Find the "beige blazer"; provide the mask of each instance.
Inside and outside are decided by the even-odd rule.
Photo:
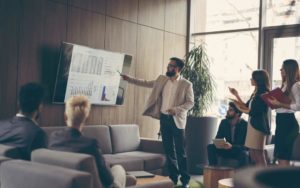
[[[193,86],[191,82],[183,78],[180,78],[175,96],[174,107],[171,109],[175,109],[176,114],[173,116],[176,124],[177,128],[181,129],[185,129],[187,117],[187,112],[193,107],[194,103],[194,99]],[[144,110],[143,115],[152,117],[156,119],[160,119],[160,114],[162,103],[162,95],[163,89],[169,78],[161,74],[156,80],[148,81],[129,77],[128,82],[136,85],[144,87],[153,88],[151,94],[148,99]]]

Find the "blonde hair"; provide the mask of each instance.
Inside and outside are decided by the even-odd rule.
[[[67,117],[67,126],[80,125],[84,122],[89,115],[91,105],[88,98],[86,96],[78,95],[76,96],[74,96],[68,99],[65,105],[65,113]]]

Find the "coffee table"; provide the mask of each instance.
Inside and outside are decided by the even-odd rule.
[[[137,185],[142,185],[150,183],[158,182],[162,181],[169,180],[169,177],[165,176],[155,175],[154,177],[144,178],[137,178]]]
[[[218,188],[218,181],[221,179],[228,178],[232,178],[234,174],[234,168],[217,166],[205,166],[204,169],[204,187],[213,188]]]

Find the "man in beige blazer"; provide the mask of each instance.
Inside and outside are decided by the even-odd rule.
[[[168,65],[166,75],[160,75],[156,80],[150,81],[142,80],[130,77],[126,75],[121,75],[124,79],[133,84],[144,87],[152,88],[151,94],[146,104],[143,115],[152,117],[160,120],[160,129],[166,157],[168,162],[169,176],[176,186],[178,180],[178,176],[181,175],[180,179],[184,188],[189,187],[188,185],[190,177],[187,171],[186,153],[184,143],[185,136],[184,132],[186,124],[187,114],[188,110],[192,108],[194,104],[193,86],[191,82],[181,77],[180,73],[184,66],[184,62],[180,59],[172,56]]]

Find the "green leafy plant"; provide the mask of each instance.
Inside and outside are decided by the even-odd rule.
[[[186,56],[186,63],[184,68],[182,72],[182,76],[188,80],[193,83],[194,97],[194,102],[195,102],[194,106],[188,113],[189,116],[199,117],[203,116],[208,109],[210,104],[212,103],[214,99],[215,83],[209,69],[210,64],[209,59],[206,52],[205,44],[201,44],[198,46],[196,46],[191,49]]]

